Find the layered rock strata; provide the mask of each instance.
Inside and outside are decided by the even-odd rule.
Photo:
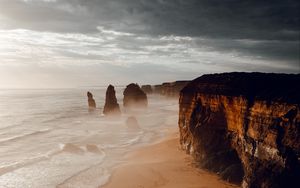
[[[134,83],[127,85],[127,86],[123,93],[124,97],[123,99],[123,103],[124,107],[147,107],[148,103],[147,97],[146,93],[142,90],[141,89],[138,84],[135,84]]]
[[[93,100],[93,96],[92,93],[88,91],[87,93],[88,101],[88,105],[90,110],[92,110],[96,108],[96,104],[94,98]]]
[[[237,183],[241,183],[243,187],[249,187],[253,188],[260,187],[264,188],[271,187],[296,187],[300,178],[300,97],[299,93],[300,89],[300,75],[249,73],[225,73],[221,74],[204,75],[194,80],[181,90],[179,102],[180,103],[179,116],[180,142],[182,147],[189,153],[193,155],[196,160],[202,166],[220,174],[225,179]]]
[[[103,112],[103,114],[108,115],[120,115],[121,113],[119,105],[117,101],[116,95],[114,87],[115,86],[109,85],[106,91],[106,95],[105,104]]]
[[[150,85],[142,85],[141,88],[146,94],[152,94],[153,92],[152,86]]]
[[[162,95],[169,97],[179,97],[179,95],[180,91],[191,81],[177,81],[173,82],[166,82],[160,85],[155,85],[154,88],[154,93]]]

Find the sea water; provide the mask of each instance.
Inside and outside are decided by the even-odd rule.
[[[165,98],[157,95],[148,95],[148,109],[125,110],[122,106],[122,94],[124,87],[117,87],[116,91],[122,114],[120,118],[113,118],[107,117],[102,114],[105,98],[105,87],[91,88],[66,89],[48,89],[0,90],[0,188],[23,188],[76,187],[92,188],[99,187],[108,181],[113,170],[124,162],[124,156],[129,152],[139,147],[155,143],[164,137],[169,130],[177,127],[178,115],[178,100]],[[86,93],[89,89],[93,93],[98,108],[93,112],[88,112]],[[135,116],[141,129],[132,130],[126,126],[126,121],[129,116]]]

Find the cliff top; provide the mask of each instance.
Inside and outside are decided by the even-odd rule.
[[[300,104],[300,74],[287,74],[265,73],[256,73],[235,72],[231,73],[209,74],[197,78],[191,82],[185,87],[181,91],[181,93],[190,94],[198,93],[211,94],[230,96],[244,96],[250,99],[257,99],[271,101],[278,101],[297,104]]]

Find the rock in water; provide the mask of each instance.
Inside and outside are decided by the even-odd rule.
[[[147,107],[148,104],[147,97],[146,93],[142,90],[141,89],[138,84],[130,83],[132,84],[127,85],[127,86],[123,93],[124,97],[123,99],[123,103],[124,107]]]
[[[300,97],[299,93],[300,89],[300,74],[275,74],[253,73],[224,73],[220,74],[204,75],[194,80],[181,90],[179,104],[179,118],[180,140],[181,146],[190,153],[205,167],[220,174],[225,179],[234,182],[242,182],[242,187],[247,187],[251,188],[258,187],[264,188],[275,187],[292,187],[299,186],[300,174]]]
[[[96,108],[96,104],[94,98],[93,100],[93,96],[92,93],[88,91],[87,93],[88,101],[88,105],[90,110],[92,110]]]
[[[115,92],[114,86],[110,85],[109,85],[106,91],[106,97],[105,104],[103,112],[103,114],[108,115],[120,115],[121,113],[119,105],[117,101],[116,95]]]
[[[126,123],[127,127],[131,130],[139,130],[140,128],[139,124],[138,123],[138,122],[134,116],[130,116],[126,121]]]

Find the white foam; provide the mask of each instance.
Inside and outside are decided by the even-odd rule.
[[[70,143],[66,143],[68,144],[60,144],[61,151],[63,152],[67,152],[75,154],[83,154],[84,152],[84,150],[78,146],[75,146],[77,145]]]
[[[39,134],[41,134],[51,131],[51,129],[43,129],[45,130],[40,130],[36,131],[23,134],[19,135],[16,135],[8,138],[2,139],[0,139],[0,143],[8,142],[17,140],[22,139],[27,137],[32,136]]]

